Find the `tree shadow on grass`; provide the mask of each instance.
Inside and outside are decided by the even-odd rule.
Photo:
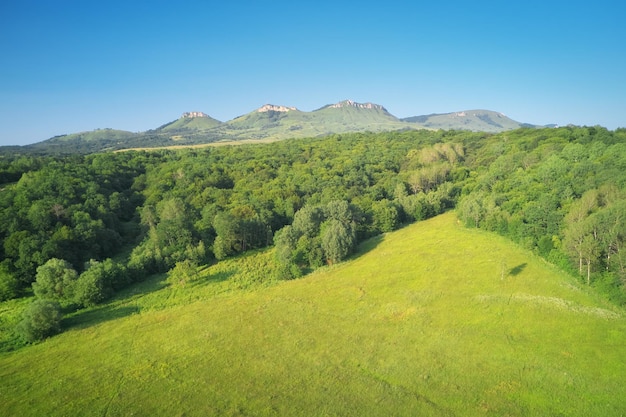
[[[350,258],[357,258],[362,256],[373,250],[381,243],[382,243],[385,237],[385,234],[379,234],[368,239],[362,242],[358,245],[355,253]]]
[[[198,287],[207,285],[226,281],[236,273],[236,269],[229,269],[231,270],[224,271],[214,274],[206,274],[203,276],[192,280],[185,285],[192,287]]]
[[[120,319],[140,312],[140,308],[137,306],[125,305],[122,306],[108,305],[92,308],[94,309],[80,311],[73,315],[63,319],[62,323],[63,329],[82,329],[106,322],[108,321]]]
[[[516,276],[518,275],[526,268],[527,264],[528,263],[523,263],[521,264],[516,266],[512,268],[508,271],[508,275],[512,276]]]
[[[110,301],[123,301],[131,299],[139,295],[142,295],[153,292],[158,291],[167,287],[170,285],[167,281],[167,274],[157,274],[148,277],[141,281],[134,283],[129,286],[118,291]]]
[[[126,317],[141,311],[140,307],[135,305],[131,305],[133,299],[154,292],[164,289],[170,285],[166,280],[167,276],[164,274],[157,274],[148,277],[144,280],[134,283],[129,286],[118,291],[112,298],[105,301],[104,303],[88,309],[83,309],[75,310],[63,319],[62,326],[64,330],[73,329],[82,329],[108,321]]]

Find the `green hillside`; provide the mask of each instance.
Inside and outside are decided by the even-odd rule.
[[[461,226],[451,212],[365,242],[355,258],[298,280],[276,283],[263,280],[271,274],[271,250],[221,262],[201,272],[200,277],[184,286],[168,284],[163,275],[128,290],[111,303],[66,319],[69,330],[42,343],[0,356],[0,406],[4,415],[35,416],[93,415],[98,416],[130,415],[311,416],[503,416],[507,415],[618,416],[626,409],[626,319],[622,311],[599,300],[587,289],[534,255],[493,234]]]
[[[94,149],[100,150],[115,149],[126,146],[129,141],[137,136],[137,134],[127,131],[105,128],[107,129],[98,129],[90,131],[57,136],[45,141],[25,146],[25,149],[38,152],[39,151],[47,153],[54,153],[59,151],[64,153],[70,151],[76,153],[87,153]]]
[[[270,137],[278,138],[295,137],[301,137],[303,128],[305,128],[307,133],[316,133],[311,130],[309,114],[292,108],[288,110],[281,106],[266,105],[261,108],[236,118],[226,123],[228,129],[227,133],[235,139],[241,139],[250,138],[259,139]],[[271,110],[274,108],[278,109],[280,108],[285,110]]]
[[[163,126],[157,130],[174,134],[183,134],[191,132],[194,133],[197,131],[204,131],[209,130],[221,125],[222,122],[208,116],[202,117],[182,117],[170,123]]]
[[[405,118],[403,121],[432,129],[451,129],[466,130],[486,132],[499,132],[517,129],[528,125],[517,122],[500,113],[486,110],[468,110],[465,111],[441,114],[435,114]]]
[[[330,126],[338,126],[334,129],[345,129],[341,131],[385,131],[402,129],[407,127],[399,119],[392,115],[382,106],[371,103],[357,103],[350,100],[346,100],[334,105],[325,106],[313,112],[316,121],[319,125]]]
[[[285,107],[281,106],[266,105],[257,110],[227,122],[228,127],[232,129],[228,133],[239,139],[254,138],[269,138],[278,139],[312,137],[336,133],[340,133],[364,131],[389,131],[407,128],[406,123],[403,123],[380,106],[369,103],[357,103],[347,100],[333,105],[328,105],[312,112],[304,112],[293,108],[287,111]],[[275,108],[281,108],[284,110],[267,110],[268,107]]]

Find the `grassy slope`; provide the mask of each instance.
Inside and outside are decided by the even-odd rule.
[[[264,252],[209,268],[204,279],[184,287],[164,286],[157,278],[142,285],[153,290],[143,296],[139,287],[109,305],[74,318],[72,329],[43,343],[0,356],[0,410],[6,415],[203,415],[324,415],[359,416],[471,415],[482,416],[525,415],[622,415],[626,405],[626,319],[623,313],[599,301],[565,275],[499,237],[461,227],[451,213],[406,228],[365,244],[362,256],[298,280],[239,291],[232,290],[264,275],[271,253]],[[245,261],[258,272],[244,277],[237,270],[246,270]]]
[[[159,129],[164,132],[181,131],[202,131],[212,129],[223,124],[219,121],[210,117],[195,117],[193,118],[180,118],[173,122]]]
[[[409,122],[416,122],[420,125],[434,129],[457,129],[490,132],[497,132],[516,129],[523,125],[499,113],[486,110],[467,110],[467,111],[433,115],[427,116],[420,116],[404,119]]]
[[[127,139],[134,136],[135,133],[127,131],[112,129],[98,129],[92,131],[76,133],[55,137],[49,140],[51,141],[58,142],[71,142],[81,140],[79,141],[91,142],[105,140],[120,140]]]
[[[411,126],[380,110],[358,109],[349,107],[339,109],[325,108],[311,112],[293,111],[283,113],[273,112],[260,112],[254,111],[226,123],[233,130],[221,130],[226,133],[243,139],[248,138],[267,138],[282,139],[298,137],[311,137],[328,134],[361,131],[375,131],[396,130],[410,128]]]

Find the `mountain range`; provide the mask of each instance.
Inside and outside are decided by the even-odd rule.
[[[366,131],[375,132],[414,129],[431,129],[483,131],[493,133],[525,127],[537,127],[515,121],[498,112],[486,110],[468,110],[450,113],[424,115],[405,118],[398,118],[387,111],[382,105],[371,103],[360,103],[350,100],[345,100],[338,103],[327,105],[310,112],[302,111],[294,107],[267,104],[253,111],[226,122],[219,121],[202,112],[186,112],[178,119],[151,130],[139,133],[112,129],[104,129],[58,136],[33,144],[20,147],[5,147],[5,150],[48,153],[86,153],[134,148],[147,148],[180,145],[191,145],[249,140],[278,140],[290,138],[313,137],[339,133]]]

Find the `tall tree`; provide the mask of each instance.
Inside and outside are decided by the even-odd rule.
[[[344,260],[353,249],[356,242],[356,234],[354,228],[351,223],[345,223],[333,218],[331,218],[322,225],[321,237],[322,245],[327,261],[332,264]]]
[[[75,285],[78,275],[77,273],[69,262],[56,258],[52,258],[43,265],[37,268],[36,280],[32,286],[35,294],[38,298],[46,300],[68,301],[72,299]]]

